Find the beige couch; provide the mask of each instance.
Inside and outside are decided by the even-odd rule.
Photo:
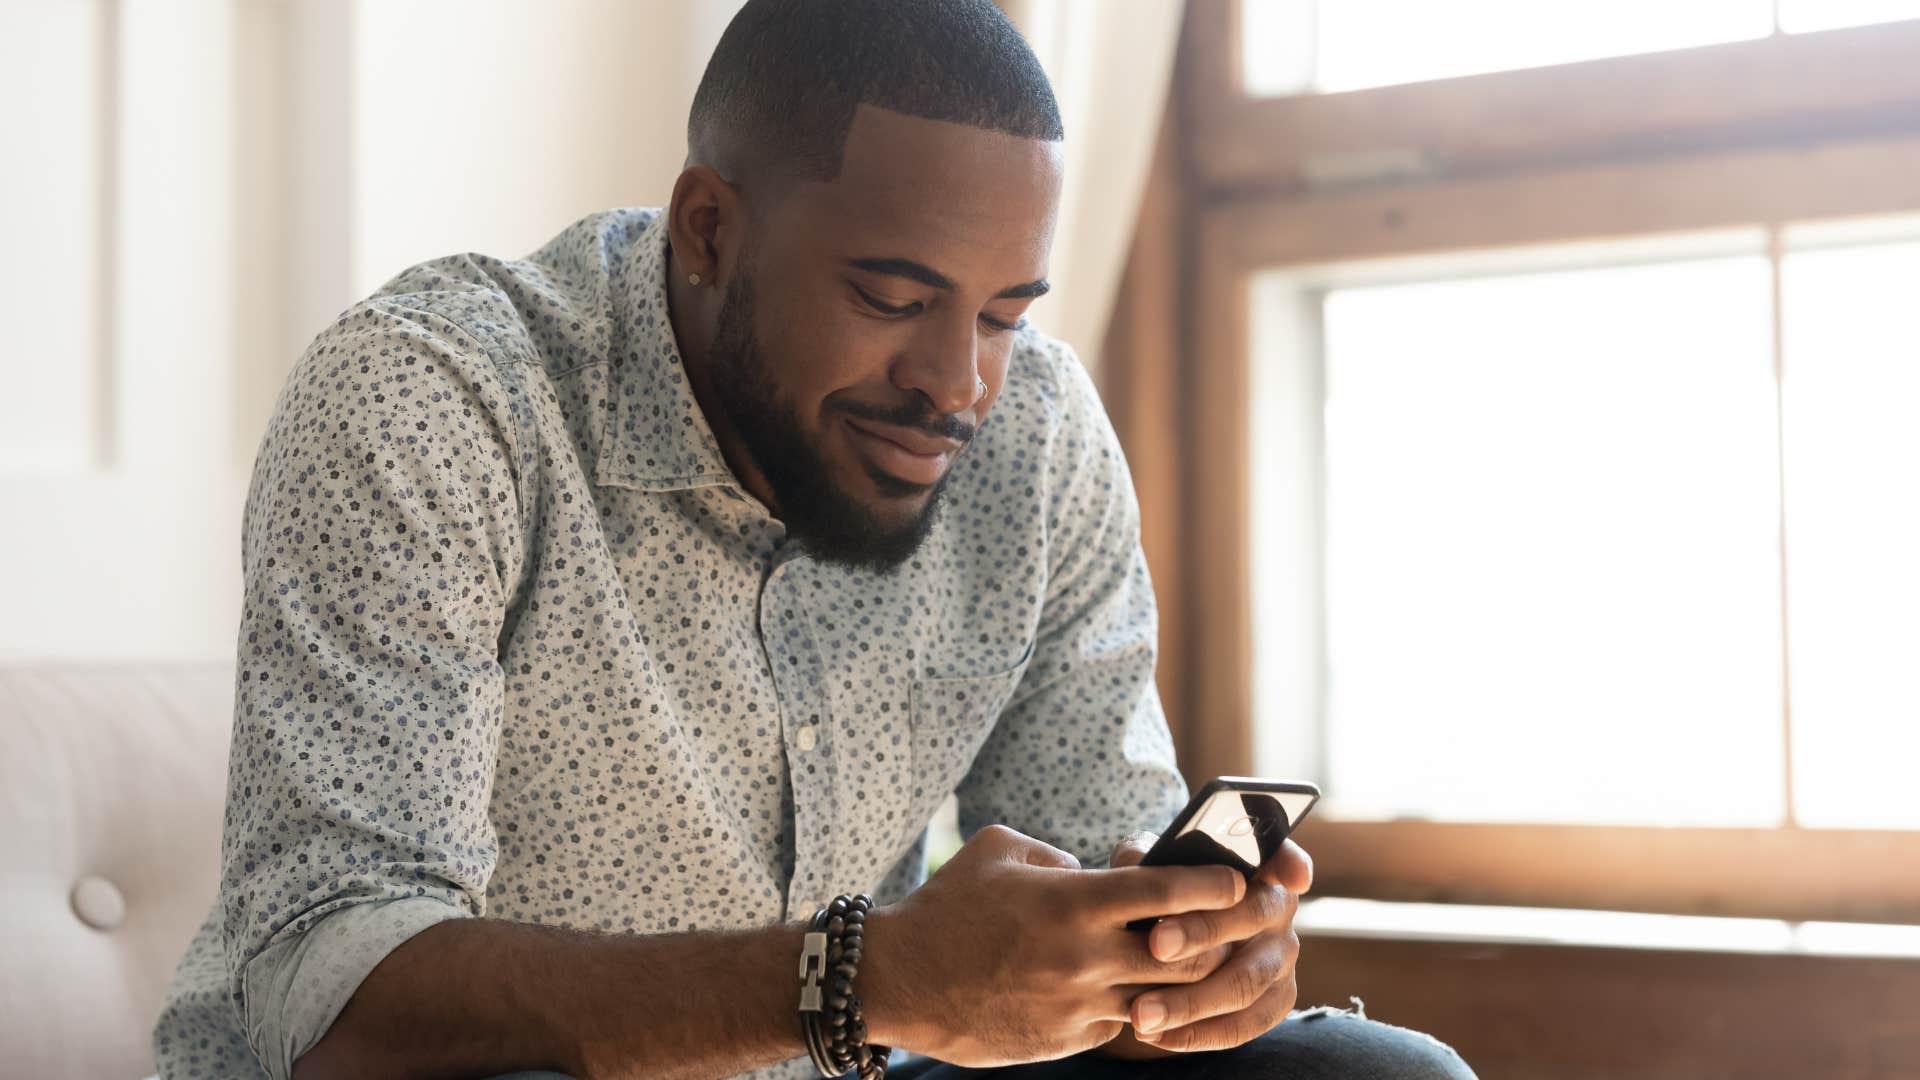
[[[138,1080],[153,1072],[150,1030],[173,968],[206,913],[216,890],[234,676],[229,662],[0,665],[0,1080]]]

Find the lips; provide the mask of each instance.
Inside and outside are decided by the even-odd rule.
[[[896,478],[920,485],[932,485],[940,479],[963,444],[912,430],[847,418],[846,423],[854,445],[872,466]]]

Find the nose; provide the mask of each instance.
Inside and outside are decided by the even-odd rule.
[[[908,352],[895,359],[890,379],[898,388],[924,395],[934,410],[947,416],[968,411],[980,399],[978,354],[979,338],[976,321],[970,317],[947,317],[936,320],[927,320],[925,332],[915,337]]]

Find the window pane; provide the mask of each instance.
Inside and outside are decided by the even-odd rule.
[[[1773,31],[1772,0],[1612,0],[1608,3],[1544,3],[1539,0],[1298,0],[1243,0],[1243,66],[1249,93],[1270,95],[1294,92],[1306,85],[1330,92],[1765,37]],[[1296,41],[1303,38],[1314,43],[1305,79]]]
[[[1780,27],[1787,32],[1804,32],[1920,18],[1920,0],[1780,0]]]
[[[1920,762],[1920,476],[1920,309],[1914,305],[1913,284],[1920,279],[1920,243],[1796,252],[1784,264],[1786,497],[1796,816],[1809,826],[1920,827],[1920,800],[1914,797],[1913,775]]]
[[[1778,441],[1767,261],[1749,256],[1331,291],[1325,298],[1328,728],[1329,810],[1346,816],[1671,824],[1777,824],[1782,812]]]

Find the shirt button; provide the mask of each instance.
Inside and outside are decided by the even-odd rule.
[[[803,752],[811,751],[815,747],[817,737],[815,727],[810,725],[801,729],[797,734],[796,741],[799,750]]]

